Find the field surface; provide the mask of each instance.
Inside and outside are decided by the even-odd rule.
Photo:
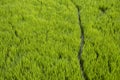
[[[0,80],[119,80],[120,76],[120,0],[0,0]]]

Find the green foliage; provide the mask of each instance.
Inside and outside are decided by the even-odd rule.
[[[80,36],[79,31],[80,31],[79,26],[77,23],[77,18],[76,14],[77,14],[74,9],[71,5],[73,3],[62,1],[56,1],[46,0],[48,1],[40,0],[0,0],[0,80],[79,80],[80,78],[80,74],[79,63],[77,59],[77,53],[79,49],[79,42],[80,44],[79,37]]]
[[[82,55],[82,57],[84,61],[84,70],[87,76],[90,80],[119,80],[120,74],[119,75],[120,69],[120,1],[118,0],[101,0],[97,1],[87,0],[75,0],[77,5],[79,5],[81,9],[81,22],[84,28],[84,31],[85,43]]]
[[[76,5],[80,7],[80,15],[81,21],[84,31],[85,43],[82,55],[84,71],[87,76],[89,80],[119,80],[120,74],[119,76],[120,68],[120,1],[118,0],[60,0],[5,0],[0,0],[0,80],[82,80],[82,76],[78,59],[78,53],[80,45],[80,29],[78,19],[78,13],[76,7]]]

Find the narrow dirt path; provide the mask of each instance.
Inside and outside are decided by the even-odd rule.
[[[84,70],[84,66],[83,65],[84,61],[81,57],[81,56],[83,52],[84,42],[85,44],[84,37],[84,31],[83,26],[81,22],[81,19],[80,10],[79,6],[76,5],[77,10],[78,14],[79,28],[80,26],[81,35],[80,40],[81,38],[80,49],[79,47],[78,58],[80,67],[83,79],[86,80],[88,80],[88,78]]]
[[[78,20],[79,24],[78,22],[80,28],[81,34],[80,39],[81,41],[79,50],[78,54],[78,58],[81,72],[82,74],[82,78],[85,80],[89,80],[89,79],[84,70],[84,65],[83,67],[84,61],[81,57],[81,56],[83,52],[84,42],[85,44],[84,37],[84,31],[83,26],[81,22],[80,8],[78,5],[76,5],[72,0],[72,2],[76,8],[77,10],[77,15],[78,13],[77,17],[78,15]]]

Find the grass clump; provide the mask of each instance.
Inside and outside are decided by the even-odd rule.
[[[96,1],[88,0],[76,0],[74,1],[75,5],[79,5],[81,9],[80,14],[81,12],[81,22],[84,28],[84,32],[85,44],[83,50],[82,57],[84,64],[83,62],[84,71],[87,76],[88,80],[119,80],[120,74],[119,76],[120,68],[120,54],[119,56],[120,50],[120,43],[119,45],[120,39],[120,30],[119,25],[120,27],[120,4],[119,0],[109,0],[111,1],[105,0]]]
[[[59,0],[60,1],[48,0],[47,1],[41,0],[1,0],[0,3],[0,80],[80,80],[81,76],[79,65],[77,58],[77,53],[79,49],[79,42],[80,44],[79,35],[79,31],[80,31],[79,27],[77,23],[77,18],[76,13],[71,2],[67,1],[63,1]]]

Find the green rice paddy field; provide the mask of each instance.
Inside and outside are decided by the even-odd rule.
[[[120,80],[120,0],[0,0],[0,80]]]

